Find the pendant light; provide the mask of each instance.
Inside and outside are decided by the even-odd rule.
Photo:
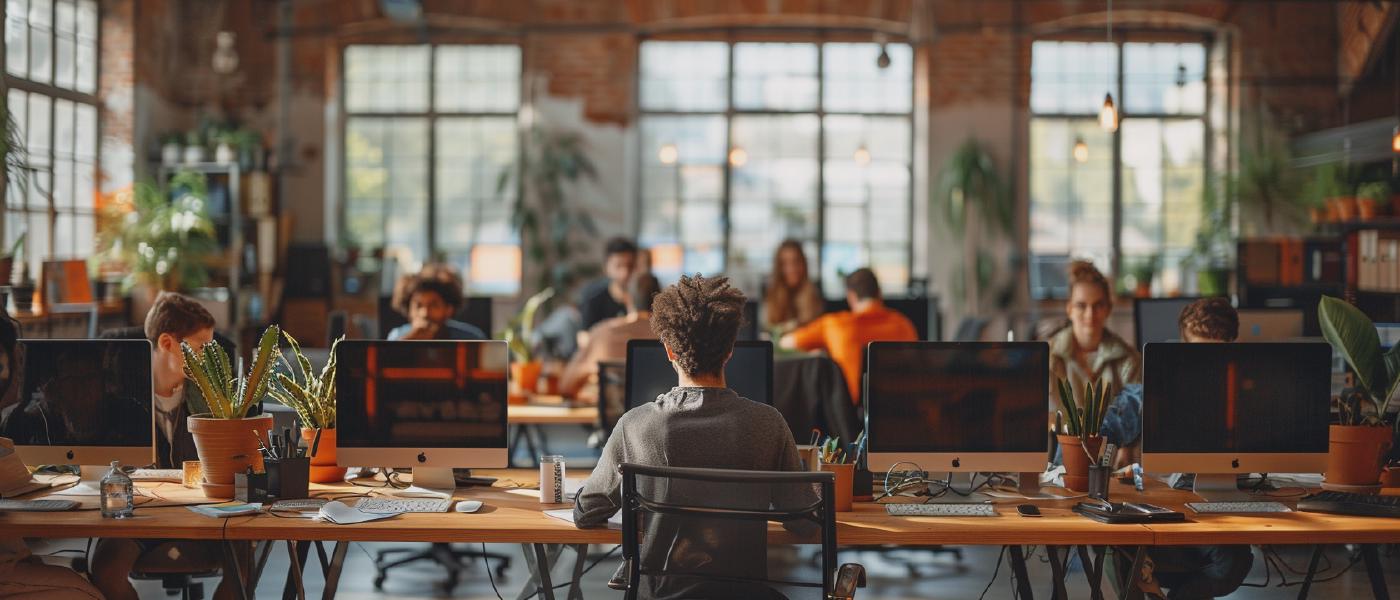
[[[1089,149],[1085,141],[1082,137],[1078,137],[1075,142],[1072,149],[1072,155],[1075,161],[1081,164],[1086,163],[1089,157]]]
[[[1110,91],[1106,93],[1103,104],[1099,112],[1099,125],[1105,131],[1111,133],[1117,130],[1119,121],[1118,114],[1112,95],[1110,83]],[[1111,49],[1113,49],[1112,22],[1112,0],[1107,0],[1107,40]],[[1110,57],[1117,53],[1112,52]]]

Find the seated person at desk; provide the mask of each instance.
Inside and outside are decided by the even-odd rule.
[[[1071,323],[1050,338],[1050,406],[1057,406],[1055,387],[1060,380],[1067,380],[1076,390],[1083,389],[1087,382],[1100,379],[1110,382],[1110,393],[1117,396],[1128,383],[1140,383],[1142,376],[1140,355],[1136,349],[1105,327],[1112,310],[1113,297],[1108,279],[1088,260],[1073,261],[1069,269],[1070,296],[1065,308]]]
[[[1250,571],[1253,557],[1250,545],[1228,546],[1166,546],[1150,548],[1149,553],[1153,574],[1158,583],[1169,590],[1168,598],[1211,598],[1230,594],[1238,588]],[[1199,299],[1182,310],[1178,323],[1181,339],[1188,343],[1227,343],[1237,340],[1239,323],[1237,312],[1225,297]],[[1102,435],[1120,446],[1119,460],[1123,462],[1137,462],[1132,456],[1138,453],[1141,433],[1142,390],[1139,384],[1129,385],[1117,396],[1106,412],[1101,428]]]
[[[722,277],[683,276],[679,282],[655,296],[652,323],[679,377],[679,386],[622,416],[597,465],[579,492],[574,511],[575,523],[581,527],[602,527],[621,507],[621,477],[617,468],[622,462],[662,466],[782,471],[801,471],[801,461],[785,419],[776,409],[741,397],[725,386],[724,366],[731,356],[742,317],[745,297]],[[680,564],[689,570],[704,564],[744,565],[761,577],[766,566],[766,547],[761,537],[752,543],[723,534],[730,531],[693,531],[659,517],[650,521],[641,559],[648,569]],[[759,596],[752,588],[686,579],[642,578],[641,598],[734,598]]]
[[[394,307],[410,321],[390,331],[387,337],[389,341],[402,340],[481,340],[488,338],[477,326],[452,319],[462,305],[464,297],[461,279],[456,273],[447,267],[429,265],[417,274],[406,279],[395,293]]]
[[[184,461],[198,460],[197,451],[187,425],[188,415],[208,412],[196,386],[186,384],[181,341],[196,349],[213,340],[215,319],[203,306],[186,296],[167,292],[158,296],[146,317],[145,332],[152,345],[152,375],[155,408],[157,468],[181,468]],[[192,573],[221,566],[222,549],[219,543],[178,540],[101,539],[95,544],[90,563],[93,582],[107,599],[135,599],[139,597],[127,577],[136,565],[160,564],[163,568],[188,566]],[[216,590],[214,599],[235,598],[234,581],[226,576]]]
[[[602,321],[590,329],[586,341],[573,356],[561,376],[561,394],[581,400],[597,401],[597,387],[586,385],[597,374],[598,362],[603,361],[621,362],[626,359],[628,341],[635,339],[655,339],[651,324],[651,314],[653,301],[660,288],[656,277],[647,272],[639,272],[630,278],[626,291],[627,315]]]
[[[764,303],[764,323],[767,330],[777,332],[776,338],[820,317],[824,308],[823,298],[809,276],[807,260],[801,242],[788,238],[780,244],[775,254]]]
[[[854,402],[859,406],[863,363],[866,347],[873,341],[918,341],[917,330],[907,317],[884,306],[879,283],[873,271],[868,268],[861,268],[848,275],[845,281],[847,301],[852,310],[828,314],[782,337],[779,344],[783,349],[807,351],[825,350],[841,369]]]
[[[626,311],[624,301],[628,280],[636,269],[638,258],[638,248],[632,241],[620,237],[609,240],[605,247],[604,276],[586,285],[580,293],[578,305],[581,319],[580,326],[584,333],[603,320],[625,315]]]

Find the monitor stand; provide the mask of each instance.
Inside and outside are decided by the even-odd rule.
[[[470,470],[462,469],[455,470],[465,472],[465,476],[461,477],[455,476],[453,468],[438,468],[416,467],[412,470],[413,476],[413,483],[410,487],[397,491],[394,495],[402,497],[441,498],[451,498],[455,490],[461,485],[476,485],[489,486],[496,482],[496,478],[482,477],[470,477]]]
[[[64,496],[82,496],[101,497],[101,480],[111,468],[110,466],[86,465],[80,465],[80,480],[76,485],[53,492],[53,495]]]
[[[1019,475],[1017,493],[1027,499],[1057,499],[1058,497],[1042,491],[1040,480],[1041,473],[1037,472],[1021,472]]]
[[[948,481],[950,490],[939,496],[929,498],[925,503],[934,504],[951,504],[984,503],[992,501],[993,497],[981,492],[976,492],[966,495],[956,493],[951,489],[963,490],[968,490],[972,488],[976,473],[968,472],[948,473]],[[930,483],[929,488],[931,493],[936,494],[941,491],[940,487]]]
[[[1237,501],[1246,501],[1254,499],[1250,494],[1239,490],[1238,483],[1239,475],[1234,473],[1224,474],[1209,474],[1197,473],[1194,479],[1193,492],[1207,501],[1214,502]]]

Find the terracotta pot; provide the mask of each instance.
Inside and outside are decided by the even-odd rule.
[[[525,392],[536,392],[542,368],[542,364],[538,361],[529,361],[531,362],[513,363],[510,366],[512,382],[521,390]]]
[[[1388,466],[1383,470],[1381,478],[1381,483],[1384,488],[1400,488],[1400,466]]]
[[[1341,197],[1328,200],[1335,203],[1337,220],[1343,222],[1355,220],[1358,212],[1357,201],[1356,197]]]
[[[1135,285],[1135,296],[1138,298],[1150,298],[1152,294],[1151,289],[1151,282],[1140,282]]]
[[[1376,219],[1377,214],[1377,204],[1373,199],[1367,198],[1357,198],[1357,210],[1359,219],[1364,221]]]
[[[1386,426],[1353,426],[1331,425],[1329,431],[1329,453],[1325,480],[1327,484],[1350,486],[1363,486],[1376,485],[1380,478],[1386,456],[1392,445],[1393,428]]]
[[[1310,221],[1314,224],[1318,224],[1327,222],[1328,218],[1327,210],[1323,207],[1311,207],[1309,210]]]
[[[1400,194],[1393,194],[1390,199],[1390,211],[1392,216],[1400,216]]]
[[[1065,468],[1064,479],[1064,486],[1071,491],[1086,492],[1088,488],[1088,476],[1090,461],[1089,455],[1097,457],[1101,451],[1104,440],[1103,436],[1091,436],[1083,441],[1079,436],[1056,434],[1061,448],[1062,461]],[[1088,454],[1084,453],[1087,447]]]
[[[348,469],[337,466],[336,437],[336,429],[322,429],[319,443],[316,447],[317,454],[310,456],[310,472],[309,481],[315,483],[334,483],[343,481]],[[316,437],[316,428],[301,428],[301,436],[307,446],[309,452]]]
[[[206,498],[232,499],[234,492],[234,474],[246,471],[250,465],[256,471],[263,471],[262,456],[258,449],[259,436],[272,428],[272,415],[263,415],[241,419],[216,419],[205,415],[188,416],[187,424],[195,442],[204,478],[202,485]]]

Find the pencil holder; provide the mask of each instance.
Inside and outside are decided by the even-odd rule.
[[[269,495],[277,499],[303,499],[309,496],[310,459],[306,457],[292,457],[266,461]]]
[[[833,504],[838,512],[849,512],[853,510],[853,483],[854,465],[849,463],[821,463],[821,470],[834,473],[835,477],[834,489],[835,495]]]
[[[248,503],[262,503],[269,500],[269,476],[267,472],[255,473],[250,469],[244,472],[234,474],[234,489],[233,498],[238,501]]]
[[[1087,496],[1104,500],[1108,500],[1109,496],[1109,484],[1113,470],[1111,466],[1096,465],[1088,467],[1088,475]]]
[[[857,464],[853,474],[853,497],[855,500],[868,502],[873,500],[873,474],[868,470]]]

